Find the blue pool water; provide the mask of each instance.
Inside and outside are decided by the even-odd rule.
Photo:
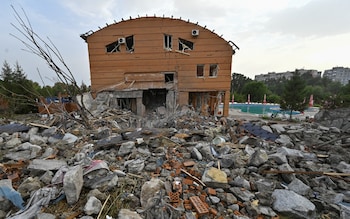
[[[243,103],[230,103],[230,108],[233,109],[238,109],[242,112],[245,112],[255,114],[262,114],[275,113],[277,108],[279,108],[279,105],[277,104],[268,104],[250,103],[251,104]]]

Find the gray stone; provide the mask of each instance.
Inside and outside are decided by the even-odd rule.
[[[42,148],[40,146],[32,144],[28,142],[26,142],[24,143],[19,145],[11,150],[12,151],[4,156],[8,159],[20,161],[18,160],[27,160],[35,158]]]
[[[28,169],[43,170],[45,171],[50,170],[57,170],[61,168],[59,167],[66,166],[67,166],[67,162],[63,160],[53,160],[37,159],[33,159],[28,166]]]
[[[47,129],[44,129],[41,134],[43,136],[48,137],[53,136],[55,135],[57,131],[57,127],[53,126]]]
[[[233,211],[239,211],[239,207],[240,208],[238,204],[234,204],[227,206],[227,208]]]
[[[95,136],[96,139],[101,139],[109,137],[111,134],[111,130],[107,127],[99,127],[97,130],[97,134]]]
[[[32,155],[31,151],[27,150],[23,151],[13,152],[11,152],[4,155],[4,158],[11,160],[17,161],[24,160],[32,159],[36,157],[37,156],[32,156]]]
[[[123,219],[142,219],[142,218],[137,212],[129,210],[130,209],[121,209],[118,214],[118,218]]]
[[[273,133],[273,131],[271,127],[267,125],[264,125],[260,127],[262,128],[262,129],[269,132],[269,133]]]
[[[34,134],[32,135],[30,135],[29,142],[32,144],[41,145],[46,143],[47,142],[47,138]]]
[[[5,149],[10,149],[15,147],[22,143],[22,142],[19,138],[15,137],[16,138],[13,138],[9,140],[5,143]]]
[[[259,205],[258,204],[257,209],[260,214],[268,216],[272,218],[276,217],[277,215],[273,210],[272,208],[265,206]]]
[[[256,186],[259,192],[269,191],[273,191],[275,189],[276,185],[275,181],[274,181],[270,179],[265,178],[261,178],[259,179],[255,182],[255,186]]]
[[[226,203],[229,205],[236,204],[238,200],[237,199],[233,194],[228,192],[227,194],[226,192],[225,199]]]
[[[35,219],[56,219],[56,216],[52,214],[48,213],[39,213],[37,214]]]
[[[103,193],[97,189],[92,189],[94,190],[90,190],[87,196],[88,198],[92,196],[96,197],[97,198],[102,201],[106,200],[107,199],[107,195],[104,193]]]
[[[273,209],[278,212],[289,215],[289,216],[293,216],[293,215],[299,218],[312,219],[316,218],[316,208],[314,204],[303,196],[300,195],[292,191],[281,189],[277,189],[271,194],[274,199],[273,205]]]
[[[281,175],[283,179],[286,183],[290,183],[295,179],[295,175],[293,172],[292,174],[288,173],[282,173]],[[278,169],[281,171],[285,171],[287,172],[294,171],[292,167],[287,163],[284,164],[280,165],[279,164]]]
[[[141,188],[141,192],[140,196],[141,206],[145,208],[151,198],[155,196],[155,194],[161,190],[163,187],[164,189],[164,182],[161,180],[156,178],[152,178],[151,180],[144,183]]]
[[[288,159],[287,159],[286,155],[285,155],[281,153],[273,153],[275,154],[271,154],[269,155],[269,159],[270,159],[274,161],[279,165],[281,164],[288,163]]]
[[[84,207],[84,211],[87,215],[91,215],[98,214],[100,211],[102,207],[102,204],[100,200],[93,196],[90,196],[88,199],[88,200]]]
[[[283,133],[287,130],[285,130],[285,125],[281,124],[272,124],[270,127],[274,130],[279,134]]]
[[[51,171],[47,171],[40,177],[40,181],[44,183],[45,184],[50,184],[52,180],[53,176],[53,172]]]
[[[300,195],[307,195],[310,191],[311,190],[310,186],[307,185],[297,178],[295,178],[292,182],[288,184],[288,188],[292,191],[293,191],[299,194]]]
[[[350,164],[346,163],[345,161],[341,161],[336,167],[337,170],[343,173],[350,173]]]
[[[191,152],[192,157],[195,159],[199,160],[203,160],[203,155],[202,157],[201,151],[200,153],[198,149],[194,147]]]
[[[67,201],[68,204],[71,205],[77,202],[80,196],[80,193],[82,189],[83,185],[83,171],[82,167],[80,165],[73,167],[69,168],[69,169],[66,173],[63,180],[63,189],[65,193]]]
[[[277,153],[283,154],[284,155],[288,157],[303,157],[303,153],[299,150],[293,149],[288,148],[283,146],[283,147],[277,149]]]
[[[231,187],[229,190],[239,199],[244,202],[247,201],[251,201],[255,196],[254,194],[247,190],[243,190],[239,187]]]
[[[221,167],[224,168],[228,168],[234,165],[235,159],[235,155],[231,153],[230,154],[226,154],[221,156],[220,163]]]
[[[135,142],[131,141],[126,142],[122,143],[118,151],[118,156],[124,156],[131,153],[132,151],[135,147]]]
[[[128,172],[136,174],[141,173],[145,166],[145,164],[144,160],[140,159],[133,159],[135,160],[130,160],[124,164],[127,167],[128,171]]]
[[[248,164],[249,162],[249,165],[253,166],[258,167],[268,161],[268,156],[265,150],[259,149],[257,150],[253,153],[249,159]]]
[[[237,176],[233,181],[233,185],[237,187],[240,187],[250,190],[250,182],[242,177],[241,176]]]
[[[62,140],[67,142],[68,144],[72,144],[76,142],[78,139],[78,137],[70,133],[66,133],[62,139]]]
[[[149,172],[155,172],[157,168],[157,163],[155,162],[151,162],[147,163],[144,169]]]
[[[278,139],[275,140],[275,142],[284,146],[289,146],[293,145],[292,139],[287,135],[283,134],[281,134]]]
[[[219,198],[216,196],[211,195],[208,197],[211,203],[214,204],[218,204],[220,202],[220,198]]]
[[[207,144],[202,144],[202,147],[199,148],[200,153],[202,154],[203,158],[205,158],[209,160],[215,160],[215,159],[212,148],[214,148],[211,145]]]
[[[350,218],[350,206],[346,205],[342,203],[340,203],[341,210],[340,215],[340,219],[346,219]]]
[[[104,169],[98,169],[98,170],[90,172],[89,174],[85,174],[84,177],[84,186],[92,189],[96,189],[97,188],[101,190],[102,191],[108,190],[115,187],[117,185],[119,178],[117,173],[109,172],[108,172]]]
[[[21,195],[23,198],[27,198],[30,197],[31,193],[41,188],[41,184],[39,179],[36,177],[29,177],[23,181],[18,188],[17,191],[21,193]]]

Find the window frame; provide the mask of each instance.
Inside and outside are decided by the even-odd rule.
[[[188,50],[192,51],[194,48],[194,44],[193,42],[182,38],[178,38],[178,50],[183,52],[187,52]]]
[[[119,53],[121,52],[120,47],[121,43],[120,45],[118,41],[119,40],[115,41],[106,45],[105,48],[106,53]]]
[[[172,50],[172,35],[168,34],[164,34],[163,39],[163,46],[165,50],[170,50],[168,51]]]
[[[196,73],[196,77],[199,78],[204,78],[205,76],[205,64],[197,64]],[[202,70],[200,71],[200,67],[202,67]],[[202,75],[199,75],[199,74],[201,71]]]
[[[210,78],[214,78],[218,76],[219,69],[219,65],[217,64],[210,64],[209,67],[209,76]]]

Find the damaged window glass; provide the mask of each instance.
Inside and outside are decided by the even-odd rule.
[[[188,50],[193,50],[193,47],[194,43],[190,41],[183,39],[179,38],[178,41],[179,43],[178,47],[179,45],[179,50],[183,52],[186,52]]]
[[[168,50],[172,50],[172,36],[170,35],[164,34],[164,48]]]
[[[126,51],[131,52],[131,53],[134,52],[134,36],[132,35],[130,36],[129,36],[125,38],[126,40]]]
[[[212,64],[210,65],[209,76],[212,77],[216,77],[218,73],[219,68],[217,64]]]
[[[170,82],[174,82],[174,73],[166,73],[165,76],[165,81],[166,83]]]
[[[198,66],[197,64],[197,77],[204,77],[204,65],[203,64],[199,64]]]
[[[118,41],[116,41],[107,45],[106,46],[106,52],[109,53],[120,52],[120,45]]]

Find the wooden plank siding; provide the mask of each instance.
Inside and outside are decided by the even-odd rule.
[[[175,86],[180,94],[179,103],[187,102],[180,97],[188,98],[188,94],[180,92],[211,91],[223,92],[229,95],[231,77],[232,51],[231,45],[221,37],[209,30],[196,24],[179,19],[155,17],[142,17],[123,21],[105,27],[93,33],[86,38],[88,46],[90,66],[91,86],[92,93],[99,91],[105,87],[109,87],[114,85],[133,82],[138,83],[137,88],[147,89],[147,86],[152,82],[151,87],[159,86],[159,88],[165,88],[164,72],[175,72]],[[134,48],[133,52],[126,51],[126,44],[120,45],[120,52],[107,53],[106,45],[116,42],[119,38],[133,36]],[[177,51],[179,46],[178,38],[193,42],[193,50],[188,50],[184,53]],[[171,51],[164,48],[164,34],[172,35],[172,47]],[[210,64],[217,64],[219,69],[216,77],[209,77],[209,72]],[[204,77],[197,77],[197,65],[204,64]],[[225,97],[224,100],[225,107],[224,112],[227,116],[229,98]],[[192,36],[192,30],[199,30],[199,36]]]

